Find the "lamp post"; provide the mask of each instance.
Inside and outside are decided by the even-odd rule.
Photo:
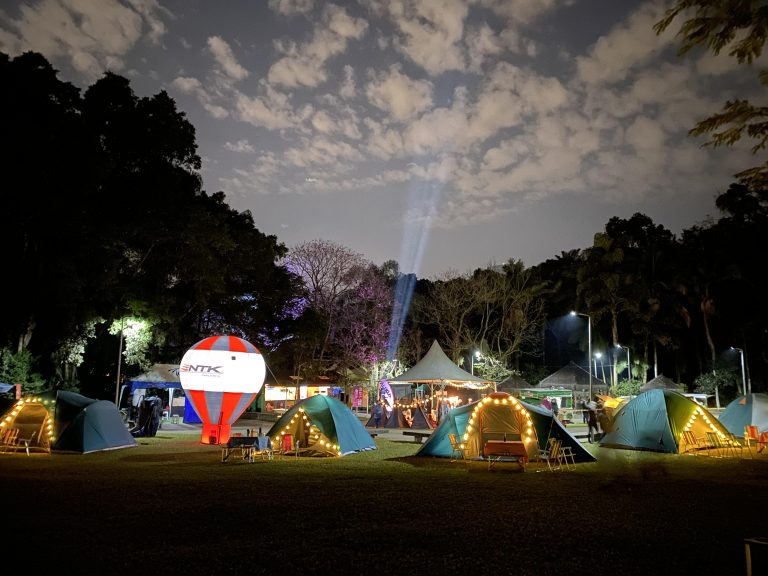
[[[119,347],[118,356],[117,375],[116,380],[115,403],[119,411],[120,408],[120,394],[121,366],[123,350],[123,343],[125,324],[125,319],[124,316],[121,320],[121,326],[119,336]]]
[[[588,358],[589,386],[589,400],[592,401],[592,382],[591,363],[592,353],[591,324],[591,317],[587,314],[580,313],[575,311],[571,311],[570,314],[573,316],[585,316],[588,320]],[[595,374],[597,372],[595,367]]]
[[[746,396],[747,392],[746,378],[745,375],[744,354],[743,350],[735,347],[730,348],[739,352],[740,354],[741,373],[742,377],[743,392]]]
[[[625,349],[627,353],[627,362],[628,380],[631,384],[631,374],[630,353],[630,348],[627,346],[622,346],[621,344],[617,344],[616,347],[621,349]]]
[[[474,375],[474,360],[476,356],[479,359],[481,355],[480,351],[473,351],[470,355],[471,374]]]

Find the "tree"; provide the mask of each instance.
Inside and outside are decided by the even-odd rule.
[[[654,25],[655,32],[660,35],[678,18],[685,18],[678,31],[681,41],[679,52],[685,54],[697,47],[702,47],[717,55],[724,50],[740,64],[750,64],[760,56],[768,33],[768,9],[761,0],[677,0],[676,4],[666,11],[664,18]],[[735,99],[726,102],[721,113],[712,115],[698,123],[689,133],[694,136],[712,135],[706,146],[731,146],[745,136],[756,141],[752,148],[754,154],[765,150],[768,139],[768,107],[752,105],[747,99]],[[768,191],[768,160],[759,165],[742,171],[734,176],[751,190]],[[768,86],[768,71],[760,71],[759,80],[763,86]]]
[[[276,263],[287,251],[275,238],[257,231],[249,212],[238,213],[226,204],[222,192],[209,195],[202,190],[194,128],[165,92],[142,98],[135,96],[128,80],[108,72],[81,95],[78,89],[57,79],[57,73],[40,54],[27,53],[12,60],[0,53],[0,92],[4,137],[0,142],[0,161],[5,183],[0,192],[6,218],[0,232],[0,240],[7,251],[5,265],[16,273],[0,306],[4,321],[0,329],[0,343],[17,351],[28,350],[39,362],[40,373],[62,386],[74,386],[78,377],[94,381],[92,396],[111,398],[118,347],[117,337],[107,329],[115,320],[132,315],[154,326],[142,357],[145,361],[180,359],[184,351],[201,337],[220,330],[241,335],[257,343],[280,341],[294,294],[294,276]],[[72,362],[88,361],[89,367],[75,373]]]

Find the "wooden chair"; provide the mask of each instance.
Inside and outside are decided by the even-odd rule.
[[[463,443],[460,443],[457,439],[455,434],[449,433],[448,436],[451,446],[452,451],[451,456],[451,462],[455,462],[459,460],[466,461],[466,448]]]
[[[701,451],[706,449],[709,447],[704,443],[704,439],[696,437],[692,430],[683,431],[682,439],[684,443],[685,449],[680,451],[686,453],[690,451],[696,456],[707,453]]]
[[[549,470],[551,471],[562,470],[562,465],[561,442],[558,438],[549,438],[547,448],[539,451],[539,460],[546,462]]]
[[[744,433],[744,441],[749,451],[751,457],[754,458],[753,445],[756,451],[759,437],[757,425],[746,425]]]

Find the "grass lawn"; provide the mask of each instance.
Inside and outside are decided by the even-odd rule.
[[[537,472],[542,465],[532,463],[524,473],[513,463],[499,464],[491,472],[483,462],[451,463],[446,459],[414,457],[418,444],[377,439],[378,450],[334,459],[310,458],[247,462],[236,458],[220,463],[220,447],[201,445],[197,436],[160,433],[156,438],[143,438],[135,448],[89,454],[0,454],[6,563],[12,558],[29,574],[105,575],[170,574],[198,575],[319,574],[448,574],[731,575],[746,574],[743,538],[768,534],[768,453],[757,458],[716,458],[621,451],[589,446],[599,461],[580,465],[572,472]]]

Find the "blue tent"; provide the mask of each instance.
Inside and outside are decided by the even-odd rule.
[[[740,396],[728,404],[725,409],[720,415],[719,420],[729,431],[738,436],[743,436],[745,431],[745,427],[749,425],[755,425],[758,429],[758,433],[768,431],[768,394],[762,393],[752,393]]]
[[[599,445],[603,447],[675,453],[683,452],[694,448],[681,441],[684,430],[693,430],[695,437],[703,437],[708,432],[728,433],[727,429],[705,408],[677,391],[666,389],[650,389],[640,394],[621,407],[614,417],[613,429],[602,438]]]
[[[115,404],[110,401],[92,399],[73,392],[59,390],[56,394],[54,413],[54,437],[52,450],[71,451],[83,453],[132,447],[138,445],[124,423]]]
[[[534,459],[538,454],[538,449],[546,447],[548,438],[552,437],[560,439],[564,447],[570,447],[574,454],[576,461],[585,462],[596,460],[584,447],[553,415],[551,411],[519,400],[504,392],[495,392],[478,401],[450,410],[439,426],[415,455],[420,456],[451,457],[453,451],[447,434],[454,433],[460,440],[467,434],[465,455],[469,458],[481,457],[484,441],[490,439],[499,439],[505,435],[516,437],[524,437],[526,432],[525,427],[527,420],[523,412],[527,413],[533,425],[534,441],[529,444],[529,458]],[[481,423],[470,424],[470,420],[476,412],[476,408],[482,408],[483,418]]]

